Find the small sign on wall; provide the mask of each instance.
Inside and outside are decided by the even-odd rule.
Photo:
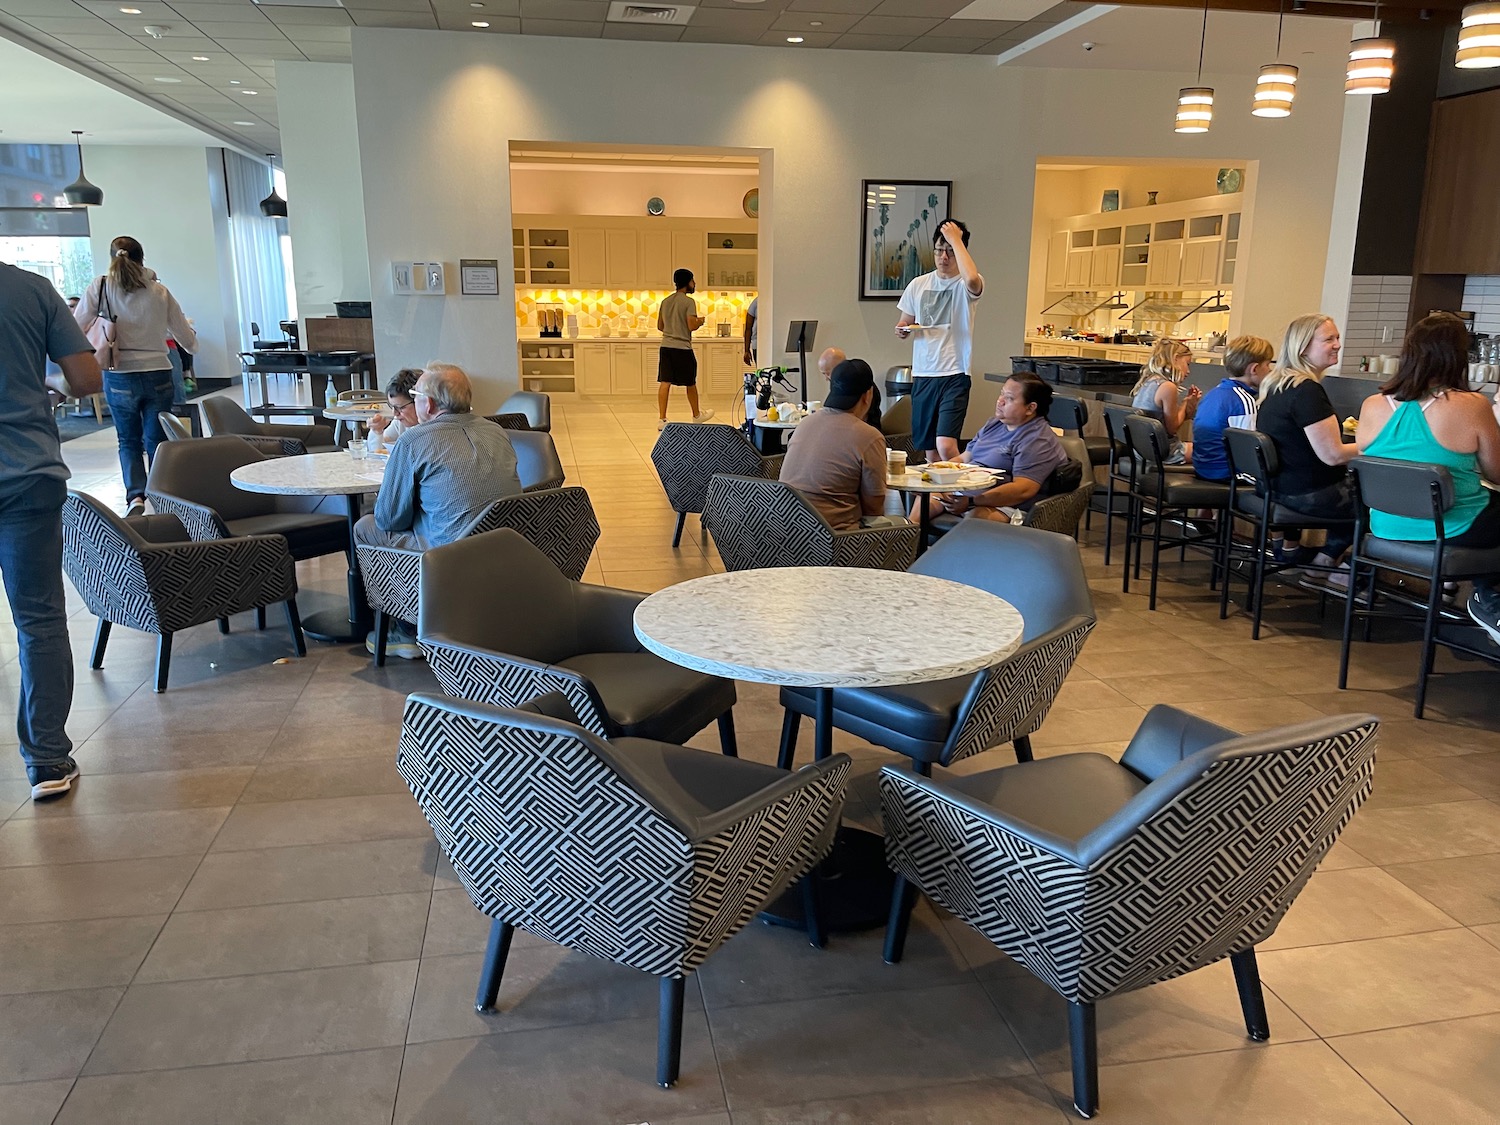
[[[461,293],[465,295],[480,295],[499,296],[499,264],[497,259],[460,259]]]

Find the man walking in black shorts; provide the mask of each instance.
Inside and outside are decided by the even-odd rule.
[[[926,451],[929,460],[952,460],[958,456],[961,431],[968,405],[974,307],[983,291],[984,281],[967,249],[970,233],[964,223],[949,219],[941,224],[934,238],[935,271],[916,277],[906,288],[897,304],[901,315],[895,330],[899,339],[913,339],[912,425],[914,446]]]
[[[691,295],[696,288],[693,272],[685,268],[674,271],[675,292],[663,300],[658,311],[657,326],[662,334],[658,373],[659,430],[665,427],[671,386],[685,387],[693,422],[706,422],[714,416],[714,410],[700,411],[697,385],[697,363],[691,337],[691,333],[706,322],[697,315],[696,303]]]

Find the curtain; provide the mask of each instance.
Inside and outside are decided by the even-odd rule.
[[[224,150],[230,218],[230,239],[234,261],[241,350],[248,350],[252,340],[252,321],[260,326],[263,338],[279,338],[278,323],[289,318],[287,287],[281,242],[286,220],[262,215],[258,203],[271,191],[271,173],[267,165],[249,159],[236,152]]]

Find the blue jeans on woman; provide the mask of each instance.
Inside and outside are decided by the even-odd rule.
[[[172,372],[169,368],[150,372],[128,372],[106,371],[104,377],[104,390],[117,433],[120,463],[128,501],[144,498],[146,491],[147,467],[164,436],[157,418],[158,412],[171,412],[174,396]]]

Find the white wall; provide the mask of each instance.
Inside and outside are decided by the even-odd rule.
[[[220,161],[219,149],[159,146],[94,146],[88,148],[85,160],[89,178],[105,191],[105,204],[90,209],[91,246],[97,274],[108,267],[110,240],[126,234],[142,242],[146,264],[175,295],[194,327],[200,343],[195,358],[195,371],[207,376],[226,377],[239,373],[238,348],[232,284],[233,270],[227,244],[216,232],[215,207],[223,214],[222,175],[216,191],[212,175]],[[229,279],[227,305],[225,279]]]
[[[646,201],[655,196],[664,200],[667,217],[716,218],[745,218],[742,205],[745,194],[758,184],[757,173],[676,172],[655,168],[596,170],[573,169],[536,165],[517,165],[512,168],[510,182],[513,212],[525,214],[592,215],[646,217]]]
[[[282,108],[280,130],[287,183],[289,233],[292,241],[298,317],[335,315],[334,301],[370,299],[370,279],[352,67],[342,64],[281,61],[276,66],[278,100]]]
[[[384,369],[441,356],[472,368],[485,406],[515,385],[514,326],[493,298],[395,297],[385,276],[391,259],[508,257],[511,201],[506,166],[509,141],[716,146],[761,153],[761,239],[770,277],[763,276],[761,312],[775,340],[790,317],[819,319],[819,345],[836,343],[880,369],[910,357],[894,337],[895,303],[856,299],[861,178],[952,179],[956,213],[975,231],[971,249],[988,281],[975,348],[975,372],[1005,370],[1023,335],[1036,157],[1060,151],[1101,164],[1143,157],[1239,166],[1260,160],[1246,177],[1259,209],[1239,303],[1246,320],[1276,332],[1292,317],[1317,305],[1323,278],[1344,99],[1341,73],[1304,68],[1297,115],[1274,124],[1227,108],[1206,138],[1173,134],[1170,115],[1184,74],[997,68],[991,59],[969,56],[901,56],[901,82],[890,81],[891,56],[885,54],[354,29],[354,70],[379,358]],[[683,88],[695,90],[690,114],[666,115],[641,110],[680,101]],[[988,386],[975,396],[971,421],[987,414],[993,400]]]

